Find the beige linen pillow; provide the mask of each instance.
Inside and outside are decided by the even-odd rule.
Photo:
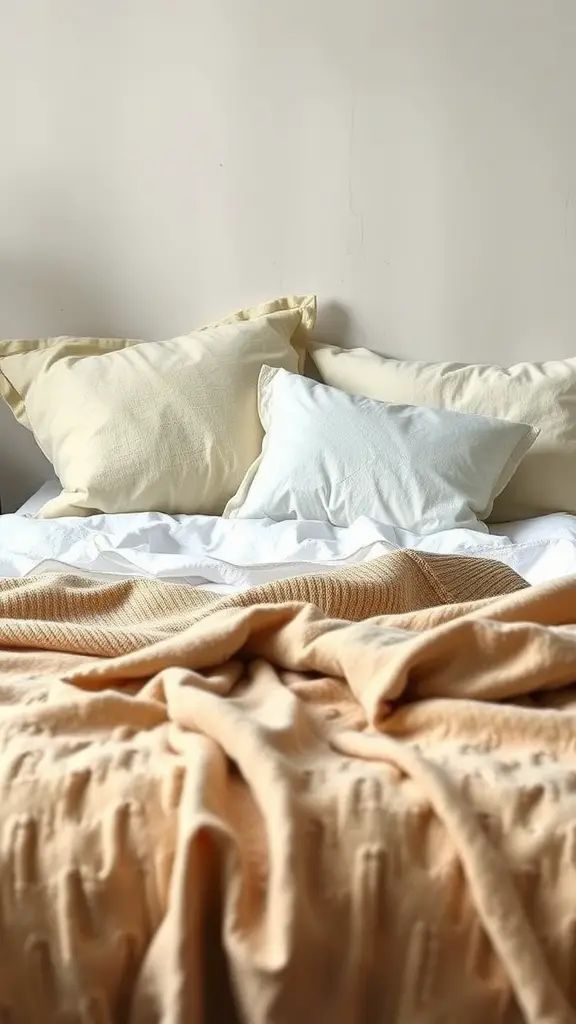
[[[323,381],[349,393],[383,401],[420,405],[488,416],[529,424],[539,429],[539,435],[507,486],[495,501],[490,522],[501,522],[528,518],[559,511],[576,514],[576,359],[554,360],[538,363],[520,363],[507,367],[486,364],[434,363],[388,359],[362,348],[348,350],[310,342],[310,353]]]
[[[316,318],[315,297],[288,297],[234,314],[226,320],[169,341],[143,342],[126,339],[62,338],[0,341],[0,392],[18,420],[31,429],[62,483],[63,494],[47,503],[38,514],[42,518],[103,512],[150,511],[219,514],[261,449],[262,431],[256,404],[259,371],[264,363],[295,371],[302,370],[306,337]]]

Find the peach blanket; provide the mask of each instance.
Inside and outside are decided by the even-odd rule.
[[[528,1021],[537,1024],[576,1022],[576,584],[572,579],[529,590],[514,574],[475,560],[407,555],[381,562],[383,614],[353,622],[300,602],[275,604],[269,595],[204,610],[190,590],[137,582],[109,587],[58,578],[0,583],[0,967],[0,1020],[17,1024],[64,1022],[153,1024],[330,1022],[336,1024]],[[450,604],[470,589],[470,572],[483,601]],[[496,578],[505,596],[488,597]],[[366,582],[354,582],[360,607]]]

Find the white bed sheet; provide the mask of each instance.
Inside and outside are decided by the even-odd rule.
[[[492,528],[489,534],[463,530],[446,531],[423,538],[362,518],[346,529],[316,522],[290,521],[286,522],[229,520],[205,516],[170,516],[159,513],[118,514],[42,521],[30,518],[46,499],[59,490],[57,482],[49,482],[17,514],[0,516],[0,576],[21,576],[44,571],[72,571],[110,577],[142,576],[169,580],[226,592],[302,573],[329,571],[343,565],[358,563],[395,550],[409,547],[432,552],[463,554],[493,558],[506,563],[533,584],[576,573],[576,517],[558,514]]]
[[[44,483],[34,494],[30,496],[22,506],[18,509],[18,513],[31,516],[36,514],[46,502],[56,497],[60,494],[62,489],[61,485],[57,479],[53,478]]]

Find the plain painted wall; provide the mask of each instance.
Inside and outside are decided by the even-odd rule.
[[[572,0],[239,0],[0,0],[0,333],[4,336],[35,336],[65,333],[167,337],[242,305],[293,290],[317,290],[323,308],[321,337],[411,357],[506,361],[573,354],[576,315],[576,5]],[[47,471],[30,438],[1,411],[0,490],[8,507],[26,496]]]

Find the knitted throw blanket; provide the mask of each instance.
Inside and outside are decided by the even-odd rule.
[[[213,602],[193,590],[140,581],[105,585],[75,578],[41,577],[0,583],[0,1018],[33,1024],[61,1021],[195,1024],[200,1021],[299,1022],[552,1022],[575,1021],[576,882],[576,584],[570,580],[530,589],[510,570],[482,560],[401,554],[328,576],[291,580]]]
[[[262,604],[298,602],[314,604],[327,615],[355,621],[375,616],[501,595],[525,587],[526,583],[509,567],[488,560],[403,551],[331,572],[284,579],[222,597],[204,590],[142,579],[124,579],[111,585],[80,576],[49,573],[17,579],[0,579],[0,644],[103,656],[115,656],[178,633],[214,611]]]

